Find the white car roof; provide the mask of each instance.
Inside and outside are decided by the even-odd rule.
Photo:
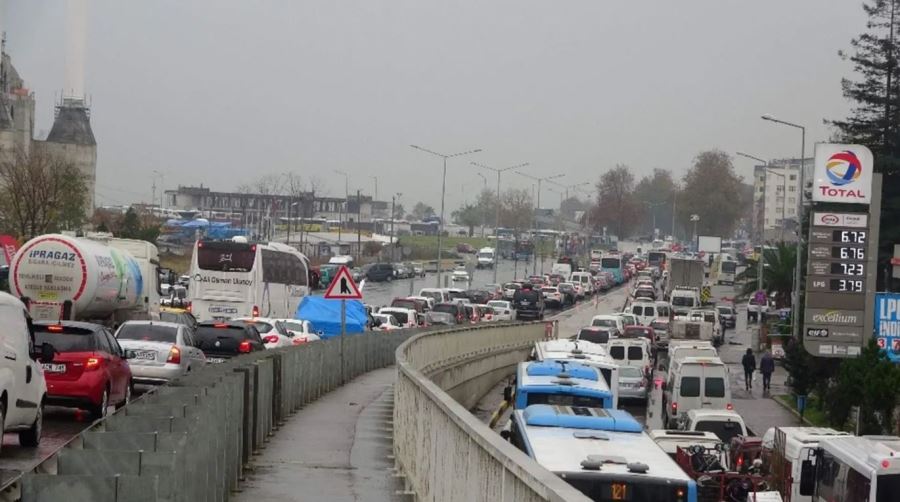
[[[120,327],[126,325],[150,325],[167,327],[172,328],[177,328],[183,326],[182,324],[173,322],[156,321],[146,320],[130,320],[123,323]]]
[[[700,420],[698,419],[720,418],[729,419],[735,421],[744,422],[742,416],[738,413],[732,410],[722,409],[692,409],[688,411],[688,415],[691,419]]]
[[[403,313],[409,315],[410,313],[414,314],[417,312],[413,309],[404,308],[398,307],[384,307],[379,309],[378,313]]]
[[[273,318],[259,317],[241,317],[232,319],[235,321],[245,321],[265,323],[274,325],[278,320]]]

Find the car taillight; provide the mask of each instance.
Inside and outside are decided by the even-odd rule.
[[[252,308],[252,317],[259,317],[259,307],[255,305]]]
[[[677,412],[678,407],[677,402],[672,402],[671,405],[671,410],[673,414],[676,414]]]
[[[303,337],[295,336],[292,341],[292,345],[301,345],[307,343],[308,341],[307,337]]]
[[[249,340],[244,340],[239,344],[238,351],[241,353],[249,353],[251,350],[251,345]]]
[[[726,406],[726,409],[729,410],[733,410],[734,408],[732,403],[728,403]]]
[[[49,325],[51,326],[47,326],[47,330],[50,332],[58,333],[63,332],[64,328],[60,325]]]
[[[185,308],[185,309],[188,313],[192,313],[192,303],[190,302],[188,302]]]
[[[91,357],[86,360],[85,366],[85,371],[96,370],[101,367],[103,360],[102,358],[95,357]]]
[[[173,345],[170,349],[167,359],[166,363],[180,364],[181,360],[181,351],[178,347]]]
[[[278,343],[279,339],[278,336],[274,335],[271,335],[267,336],[263,339],[265,343]]]
[[[743,466],[744,462],[743,456],[741,455],[739,455],[736,464],[738,468],[739,471],[742,466]]]

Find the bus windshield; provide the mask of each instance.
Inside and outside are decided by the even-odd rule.
[[[724,273],[728,273],[730,274],[735,272],[736,270],[737,263],[735,262],[730,261],[726,261],[721,263],[721,271]]]

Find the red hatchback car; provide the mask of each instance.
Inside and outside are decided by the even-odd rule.
[[[118,408],[130,401],[133,388],[132,375],[125,353],[109,330],[103,326],[91,323],[64,321],[60,323],[35,322],[35,340],[37,345],[48,342],[58,351],[52,363],[43,363],[43,370],[47,385],[47,404],[87,409],[96,417],[106,416],[110,404]]]

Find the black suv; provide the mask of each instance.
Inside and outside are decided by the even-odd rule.
[[[220,363],[229,358],[252,352],[265,350],[265,346],[257,328],[253,324],[240,321],[208,321],[199,323],[194,335],[197,347],[201,349],[207,357],[207,363]]]
[[[513,297],[513,306],[516,311],[516,317],[519,319],[543,319],[544,315],[544,301],[541,289],[532,288],[527,284],[521,289],[517,290]]]
[[[375,263],[370,266],[366,272],[366,279],[375,282],[392,281],[395,277],[395,270],[393,264],[387,263]]]

